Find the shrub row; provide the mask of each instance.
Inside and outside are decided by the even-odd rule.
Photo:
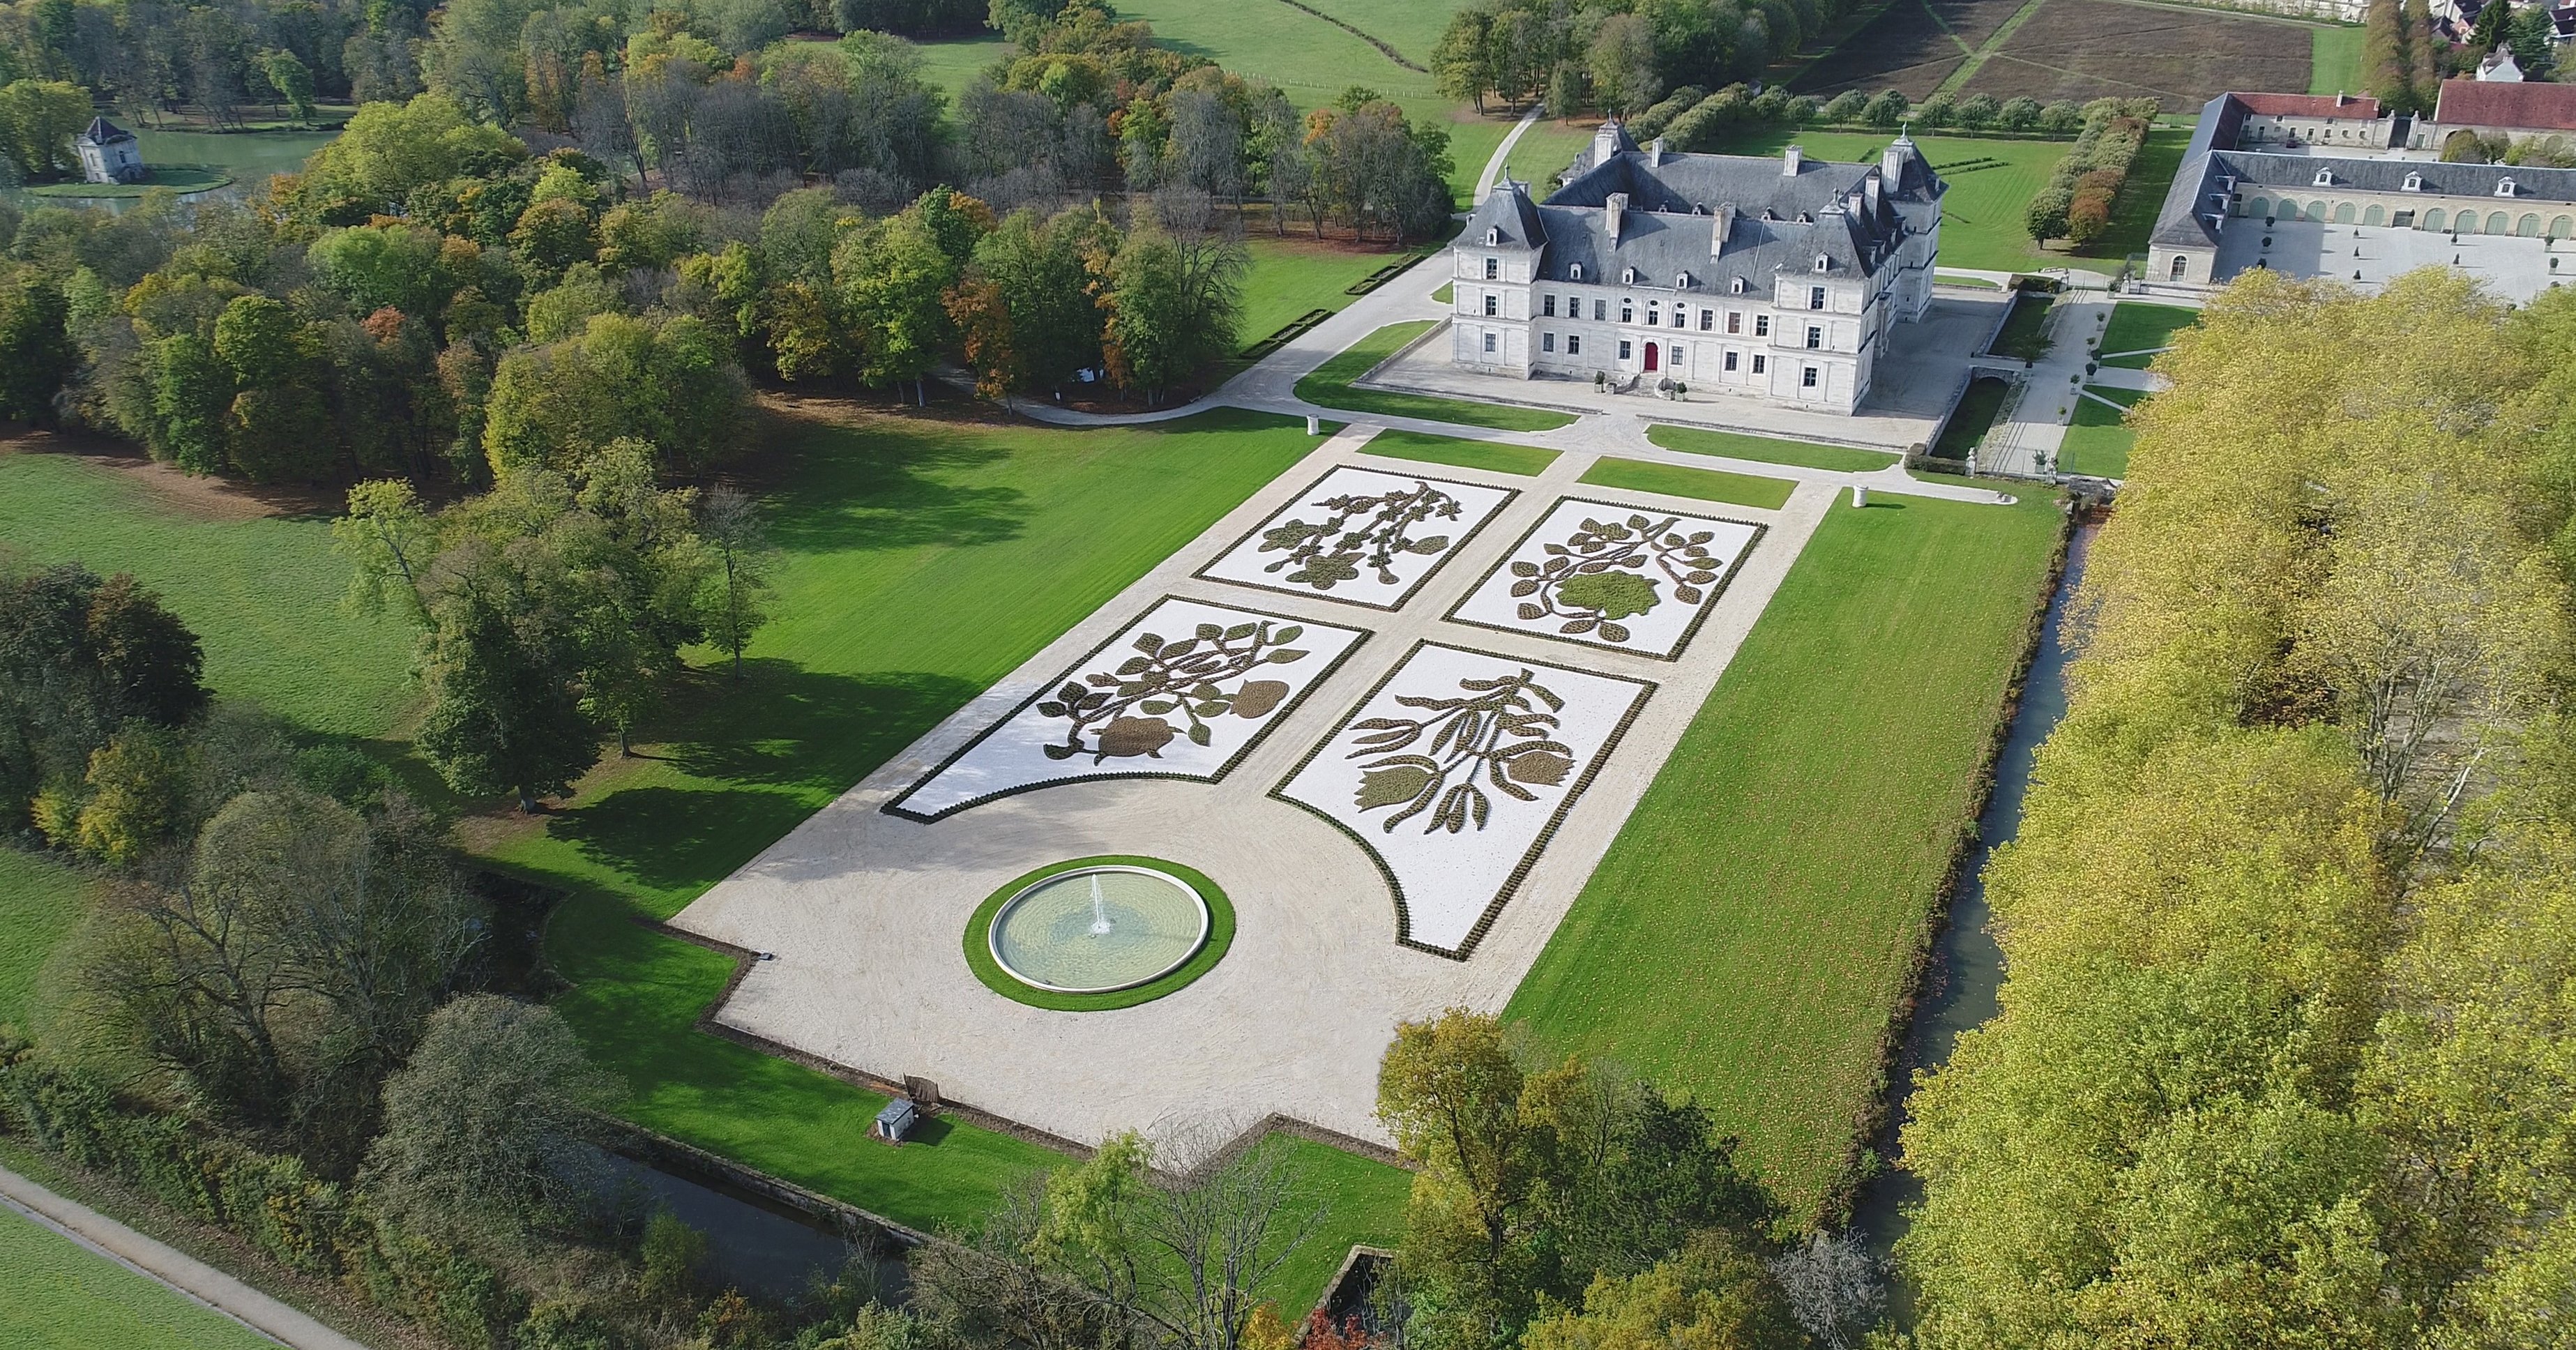
[[[1641,140],[1662,136],[1671,147],[1689,152],[1717,149],[1727,130],[1740,124],[1840,126],[1884,130],[1907,124],[1920,129],[2049,137],[2079,136],[2096,108],[2109,104],[2127,105],[2151,100],[2101,100],[2089,106],[2066,100],[2046,105],[2027,97],[2003,101],[1982,94],[1962,100],[1939,94],[1915,106],[1901,92],[1890,90],[1871,95],[1849,90],[1826,102],[1809,95],[1792,96],[1775,87],[1757,94],[1741,83],[1711,93],[1697,86],[1684,86],[1628,122],[1631,133]]]
[[[302,1274],[331,1282],[362,1301],[414,1322],[456,1345],[479,1348],[509,1343],[506,1332],[525,1314],[524,1299],[491,1267],[378,1222],[358,1192],[315,1176],[295,1157],[262,1153],[206,1134],[181,1116],[130,1108],[102,1082],[0,1045],[0,1131],[19,1137],[80,1169],[124,1183],[175,1211],[235,1233],[264,1255]]]
[[[2079,249],[2091,243],[2108,228],[2113,203],[2138,154],[2159,106],[2150,99],[2101,99],[2085,106],[2083,131],[2027,207],[2026,222],[2030,237],[2039,242],[2062,237]]]

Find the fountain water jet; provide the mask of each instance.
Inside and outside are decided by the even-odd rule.
[[[1090,931],[1095,936],[1106,935],[1112,931],[1113,925],[1106,912],[1100,874],[1094,873],[1090,879],[1090,894],[1094,915]]]

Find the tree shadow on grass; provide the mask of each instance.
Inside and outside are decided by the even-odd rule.
[[[1010,457],[1010,449],[962,429],[888,419],[863,429],[807,425],[772,482],[753,484],[765,491],[771,539],[783,550],[800,554],[893,549],[929,544],[969,545],[1016,538],[1029,512],[1022,493],[1015,488],[976,486],[947,481],[943,475],[982,468]]]
[[[740,684],[711,671],[683,721],[663,732],[659,759],[695,782],[639,782],[557,810],[548,832],[599,864],[656,890],[703,889],[737,868],[981,691],[972,682],[935,675],[850,676],[815,672],[780,658],[746,660]]]

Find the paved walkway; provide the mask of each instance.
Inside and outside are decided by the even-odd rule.
[[[238,1279],[6,1169],[0,1167],[0,1203],[93,1252],[143,1274],[281,1344],[300,1350],[368,1350],[365,1346]]]
[[[1473,200],[1480,204],[1490,196],[1510,153],[1524,134],[1544,113],[1544,103],[1534,105],[1512,129],[1494,151],[1483,168]]]

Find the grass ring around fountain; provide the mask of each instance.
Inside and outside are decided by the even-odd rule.
[[[1223,891],[1197,870],[1162,859],[1132,855],[1101,855],[1058,861],[1030,871],[1001,886],[977,906],[963,934],[964,955],[971,970],[984,985],[1000,995],[1029,1006],[1058,1011],[1102,1011],[1135,1006],[1163,997],[1192,983],[1221,960],[1234,939],[1236,915]],[[993,957],[990,945],[990,927],[1005,904],[1028,888],[1052,876],[1069,871],[1112,865],[1141,867],[1169,874],[1193,888],[1208,908],[1209,926],[1205,943],[1182,965],[1141,985],[1100,993],[1059,993],[1036,988],[1010,975]]]

